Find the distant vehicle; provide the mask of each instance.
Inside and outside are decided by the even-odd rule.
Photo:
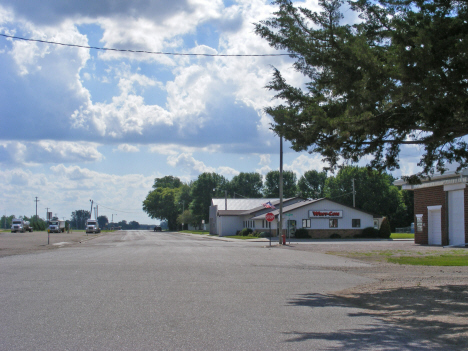
[[[16,218],[12,220],[11,233],[20,232],[24,233],[26,231],[32,232],[33,230],[34,229],[30,226],[30,222],[26,221],[25,221],[22,219],[16,219]]]
[[[99,225],[97,220],[93,219],[88,219],[86,225],[86,233],[100,233],[100,230]]]
[[[162,230],[161,226],[155,226],[154,228],[154,232],[158,231],[162,231]]]
[[[65,231],[65,221],[61,220],[57,219],[59,218],[54,218],[50,221],[48,229],[50,231],[48,232],[54,233],[54,232],[58,233],[62,232],[63,234]]]

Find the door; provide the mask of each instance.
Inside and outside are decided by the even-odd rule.
[[[441,220],[441,208],[433,209],[428,209],[428,245],[442,245],[442,241]]]
[[[456,190],[454,191],[449,191],[448,194],[449,228],[449,245],[465,245],[465,229],[464,225],[465,221],[464,216],[464,190]]]
[[[288,226],[288,237],[295,237],[296,227],[297,223],[296,220],[288,220],[287,224]]]

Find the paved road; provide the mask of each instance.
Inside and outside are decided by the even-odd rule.
[[[336,350],[435,350],[438,345],[428,345],[399,329],[369,316],[363,311],[347,306],[327,293],[370,282],[365,278],[325,269],[330,266],[363,265],[358,262],[343,258],[311,252],[294,251],[277,247],[270,248],[263,243],[227,242],[201,236],[141,231],[129,231],[106,234],[81,244],[33,255],[20,255],[0,258],[0,350]]]

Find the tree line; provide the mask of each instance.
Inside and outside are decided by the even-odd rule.
[[[196,180],[186,183],[181,181],[178,177],[170,176],[155,179],[152,189],[143,202],[143,210],[152,218],[166,221],[169,230],[175,230],[180,229],[182,224],[197,226],[209,220],[209,208],[213,198],[279,198],[279,171],[271,171],[266,174],[264,180],[261,174],[253,172],[249,173],[242,172],[234,177],[230,181],[220,174],[207,172],[200,174]],[[374,214],[386,216],[389,220],[392,228],[409,226],[413,219],[413,193],[402,190],[392,184],[395,179],[389,174],[362,167],[347,166],[341,169],[334,175],[314,170],[307,171],[298,179],[294,171],[283,171],[283,193],[284,199],[297,196],[309,199],[317,199],[325,197],[348,206],[352,207],[354,201],[357,208]],[[353,196],[353,178],[355,192]]]
[[[33,230],[40,231],[46,230],[48,226],[48,222],[46,220],[34,215],[30,216],[21,216],[17,217],[14,215],[7,216],[3,215],[0,222],[0,228],[6,229],[10,229],[14,218],[21,218],[26,221],[29,221],[33,229]],[[65,221],[67,228],[69,227],[74,229],[83,230],[86,228],[86,220],[91,217],[90,211],[86,210],[77,210],[72,212],[70,219]],[[124,220],[110,224],[107,216],[98,216],[97,220],[100,228],[104,228],[107,226],[119,227],[122,229],[140,229],[140,224],[136,221],[132,221],[128,222]]]

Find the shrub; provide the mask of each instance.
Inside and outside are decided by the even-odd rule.
[[[366,238],[378,238],[379,236],[379,230],[376,229],[372,227],[367,227],[363,229],[361,235],[357,237]]]
[[[274,234],[270,234],[270,232],[261,232],[259,235],[260,238],[268,238],[272,236]]]
[[[240,237],[241,236],[247,236],[252,233],[253,233],[253,230],[250,228],[245,228],[243,229],[239,232]]]
[[[385,217],[382,222],[379,233],[379,237],[382,238],[390,238],[391,233],[391,229],[390,224],[387,218]]]
[[[341,237],[341,235],[336,233],[333,234],[329,237],[332,239],[340,239]]]
[[[310,238],[309,233],[308,235],[308,230],[303,228],[301,228],[296,230],[295,235],[296,238]]]

